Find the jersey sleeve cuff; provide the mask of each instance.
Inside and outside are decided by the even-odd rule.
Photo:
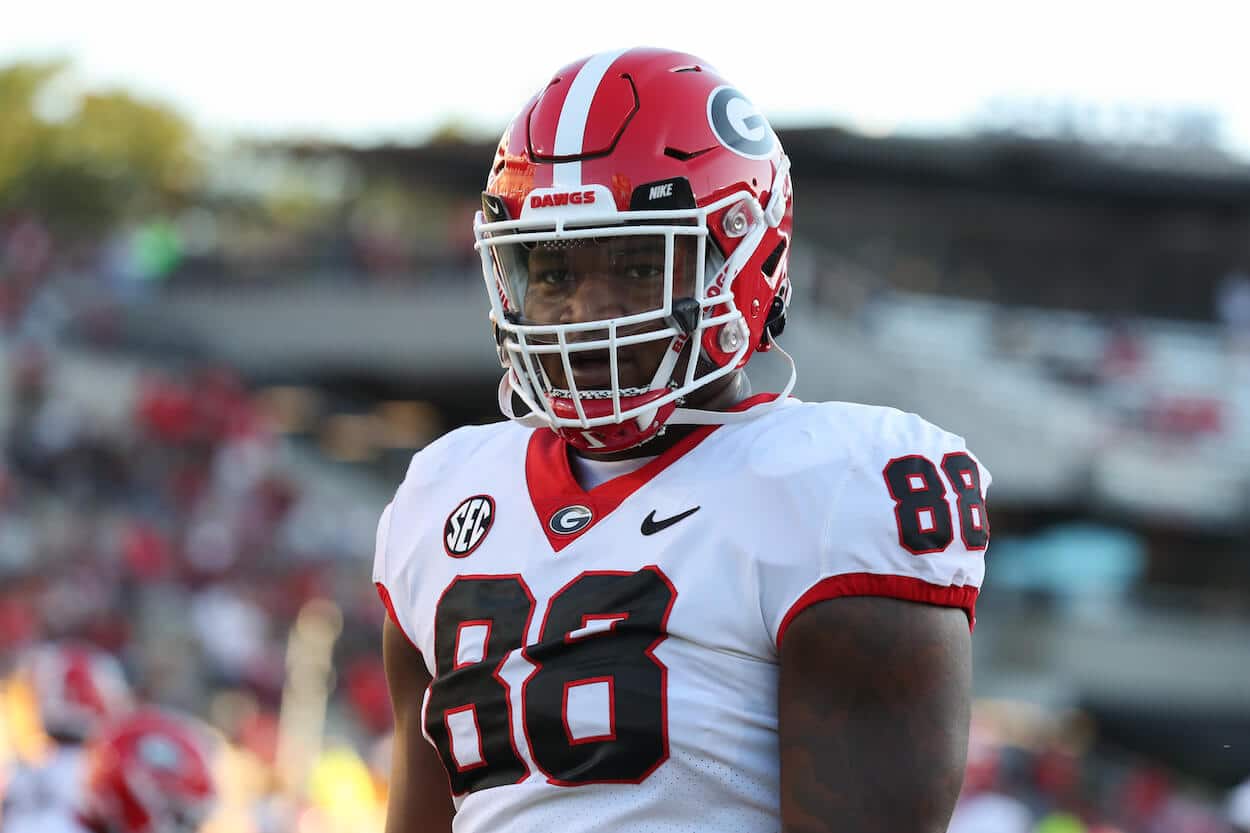
[[[800,596],[790,607],[782,619],[777,631],[776,644],[780,648],[786,632],[795,617],[805,609],[821,601],[850,596],[877,596],[963,609],[968,616],[970,632],[975,628],[975,603],[980,589],[974,586],[946,586],[933,584],[918,578],[888,574],[859,573],[833,575],[819,581]]]
[[[387,612],[388,617],[403,634],[414,650],[421,654],[420,649],[405,628],[399,618],[394,608],[389,592],[382,582],[379,581],[374,583],[379,597]]]

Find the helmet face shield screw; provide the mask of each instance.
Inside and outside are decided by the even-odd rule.
[[[745,326],[741,320],[724,325],[720,333],[718,339],[718,343],[722,351],[729,353],[735,352],[741,345],[745,337],[744,330]]]
[[[728,211],[724,216],[722,223],[725,234],[732,238],[739,238],[746,234],[749,226],[749,219],[747,210],[745,205],[740,203]]]

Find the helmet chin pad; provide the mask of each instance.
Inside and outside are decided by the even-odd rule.
[[[641,415],[621,422],[587,428],[561,426],[553,429],[566,442],[577,450],[593,453],[614,453],[638,446],[657,436],[676,408],[676,402],[670,402],[653,409],[646,409],[646,405],[663,397],[669,391],[662,389],[620,398],[620,411],[645,408]],[[580,403],[587,419],[612,416],[613,412],[612,399],[583,399]],[[567,419],[578,419],[578,414],[572,398],[553,396],[548,399],[556,416]]]

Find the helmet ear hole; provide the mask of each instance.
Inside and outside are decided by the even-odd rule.
[[[787,247],[787,240],[783,237],[761,265],[761,270],[767,277],[772,278],[775,274],[776,270]]]

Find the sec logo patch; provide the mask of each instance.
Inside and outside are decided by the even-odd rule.
[[[495,513],[495,504],[493,498],[488,495],[476,495],[463,501],[448,517],[444,527],[444,542],[446,554],[454,558],[462,558],[471,554],[481,544],[493,524]]]

